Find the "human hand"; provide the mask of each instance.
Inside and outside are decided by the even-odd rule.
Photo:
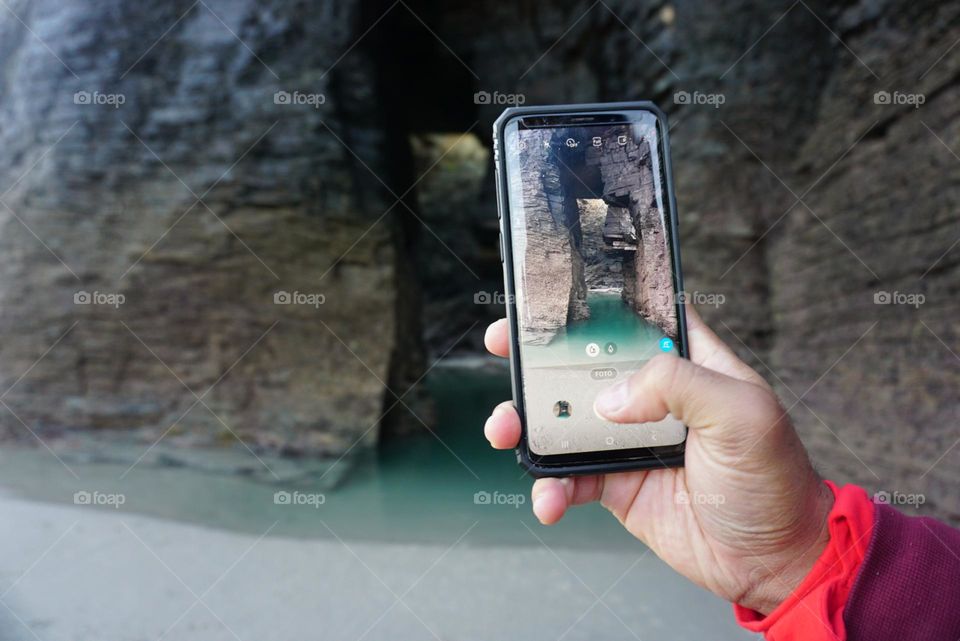
[[[691,305],[686,307],[691,360],[664,354],[651,359],[639,372],[599,394],[593,407],[597,414],[615,423],[651,422],[662,419],[669,413],[689,427],[684,467],[589,476],[537,479],[532,490],[534,515],[545,525],[556,523],[570,506],[599,500],[629,531],[678,572],[725,599],[767,615],[800,584],[828,542],[826,520],[833,503],[832,493],[818,477],[796,432],[770,386],[707,327]],[[483,430],[494,449],[515,449],[521,436],[520,419],[511,401],[497,405]],[[489,326],[484,341],[491,354],[507,357],[510,343],[506,318]]]

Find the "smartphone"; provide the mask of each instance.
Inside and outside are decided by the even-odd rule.
[[[595,397],[603,389],[639,370],[651,357],[665,352],[688,357],[677,220],[665,113],[649,102],[507,108],[494,124],[494,152],[507,309],[511,333],[510,359],[514,399],[524,429],[517,453],[520,464],[534,476],[563,476],[682,465],[687,428],[671,415],[655,423],[620,425],[599,418],[592,409]]]

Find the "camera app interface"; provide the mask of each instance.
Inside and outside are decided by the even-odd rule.
[[[657,119],[652,113],[634,111],[629,122],[589,126],[525,127],[523,121],[510,123],[506,131],[506,157],[523,391],[530,449],[538,456],[673,445],[683,442],[686,428],[672,416],[655,423],[624,425],[604,421],[593,412],[593,402],[599,391],[633,374],[657,353],[677,352],[678,331],[670,237],[664,214],[668,205],[659,153]]]

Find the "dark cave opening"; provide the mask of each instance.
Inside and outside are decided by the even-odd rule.
[[[408,5],[380,0],[365,0],[361,4],[359,33],[367,33],[363,45],[374,65],[375,95],[380,102],[378,113],[384,136],[385,181],[401,201],[391,212],[396,228],[398,253],[395,265],[398,276],[396,347],[392,355],[378,443],[387,443],[393,438],[424,430],[422,423],[431,424],[434,416],[433,406],[419,381],[430,366],[426,309],[435,310],[434,301],[456,297],[463,279],[450,276],[464,269],[457,247],[456,230],[451,228],[442,206],[438,215],[422,198],[434,165],[423,161],[431,143],[440,145],[443,156],[454,155],[437,136],[446,133],[461,136],[478,121],[477,106],[472,100],[475,80],[470,72],[435,34],[443,19],[441,2],[426,0],[411,0]],[[488,164],[484,155],[475,153],[462,161]]]

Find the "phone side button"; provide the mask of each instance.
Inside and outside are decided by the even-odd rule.
[[[503,263],[504,261],[504,253],[503,236],[501,232],[498,236],[498,246],[500,262]]]
[[[501,191],[500,163],[498,159],[495,159],[495,186],[496,192],[497,212],[498,220],[502,220],[502,209],[503,205]]]

